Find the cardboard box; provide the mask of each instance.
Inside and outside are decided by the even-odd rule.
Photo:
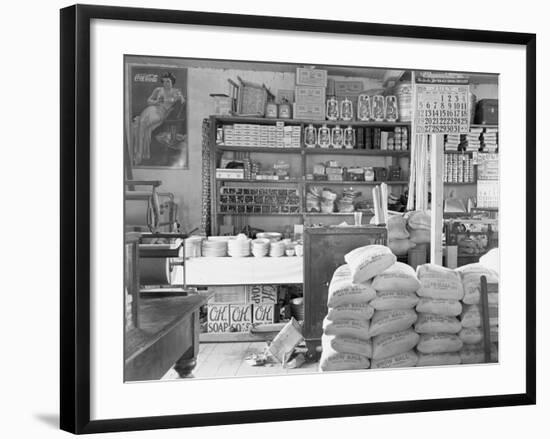
[[[252,304],[235,305],[231,304],[233,305],[229,305],[230,321],[231,330],[234,332],[248,332],[251,326],[253,321]]]
[[[278,299],[278,289],[277,285],[246,285],[246,291],[247,301],[251,303],[258,304],[276,304]]]
[[[242,304],[247,303],[248,299],[247,294],[247,287],[239,285],[234,286],[211,286],[208,288],[209,292],[215,293],[210,297],[209,303],[224,304],[233,303]]]
[[[296,86],[295,91],[295,100],[296,104],[320,104],[324,105],[326,97],[325,91],[325,87],[298,86]]]
[[[357,96],[362,93],[363,89],[363,81],[334,81],[334,94],[337,96]]]
[[[325,120],[325,104],[301,104],[295,103],[293,111],[294,117],[296,119],[321,120],[319,121]]]
[[[212,333],[222,333],[230,331],[230,304],[223,304],[209,303],[207,306],[207,332]]]
[[[298,67],[296,71],[296,84],[299,85],[313,86],[322,87],[326,87],[327,83],[327,70],[308,68],[302,68]]]
[[[253,324],[265,324],[274,323],[278,321],[276,314],[278,310],[277,305],[273,304],[253,304]]]

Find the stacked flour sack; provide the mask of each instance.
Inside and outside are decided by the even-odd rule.
[[[462,328],[459,335],[464,344],[463,348],[460,352],[462,363],[467,364],[481,363],[485,362],[485,356],[483,334],[483,323],[481,307],[481,276],[485,276],[488,283],[498,283],[499,278],[497,272],[479,263],[473,263],[457,268],[456,271],[461,277],[464,289],[463,308],[460,318]],[[494,362],[498,361],[498,292],[488,292],[490,336],[491,347],[490,352],[490,361]]]
[[[375,310],[371,323],[370,332],[373,342],[373,352],[371,368],[415,367],[419,358],[414,350],[419,340],[419,335],[413,330],[413,326],[417,319],[417,314],[414,308],[419,300],[416,292],[419,288],[420,284],[413,268],[406,264],[399,262],[395,263],[373,279],[372,285],[376,292],[376,298],[371,301],[371,305]]]
[[[370,360],[373,356],[373,348],[370,331],[370,321],[374,313],[374,309],[370,303],[377,296],[372,284],[372,279],[383,272],[395,263],[396,258],[388,247],[377,245],[371,245],[358,248],[345,255],[346,264],[336,268],[329,286],[328,297],[328,313],[323,322],[322,351],[319,365],[320,371],[328,371],[362,369],[368,369],[370,365]]]
[[[457,318],[462,312],[462,301],[464,294],[463,285],[459,274],[451,269],[433,264],[425,264],[417,267],[417,276],[420,283],[420,287],[417,292],[420,299],[416,306],[419,318],[415,324],[415,331],[421,336],[417,345],[418,357],[417,366],[453,365],[462,363],[460,352],[464,344],[459,335],[462,328],[461,322]]]

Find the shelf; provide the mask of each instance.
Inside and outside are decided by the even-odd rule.
[[[348,212],[350,213],[344,212],[334,212],[330,213],[316,212],[308,212],[304,213],[304,216],[353,216],[355,212]],[[371,211],[358,211],[366,215],[374,215],[374,214],[371,209]]]
[[[258,147],[238,146],[216,145],[216,148],[221,151],[251,152],[264,153],[295,153],[300,154],[303,148],[295,148],[297,147],[289,148],[267,147]]]
[[[282,122],[295,125],[304,124],[320,125],[325,124],[329,126],[339,125],[344,126],[369,127],[392,127],[403,126],[410,127],[411,122],[404,122],[400,121],[396,122],[352,121],[344,121],[340,120],[336,121],[304,119],[275,119],[259,117],[235,116],[213,116],[218,122],[231,124],[234,123],[248,123],[269,124],[273,124],[277,122]]]
[[[498,124],[470,124],[470,128],[497,128],[499,127]]]
[[[388,185],[408,185],[410,181],[399,180],[401,181],[339,181],[317,180],[307,180],[304,182],[308,184],[325,185],[347,185],[351,186],[356,185],[378,185],[382,183],[386,183]]]
[[[235,213],[221,212],[217,212],[218,215],[231,216],[300,216],[304,215],[300,212],[294,213]]]
[[[261,180],[243,179],[221,178],[217,178],[216,181],[219,182],[226,182],[249,183],[264,183],[287,184],[296,184],[301,182],[304,181],[300,179],[278,180]]]
[[[444,182],[444,185],[475,185],[478,183],[474,181],[475,182]]]
[[[401,151],[403,150],[392,150],[358,149],[339,149],[319,148],[305,148],[303,149],[306,155],[312,154],[317,155],[356,155],[377,156],[400,157],[407,157],[411,154],[409,150]]]

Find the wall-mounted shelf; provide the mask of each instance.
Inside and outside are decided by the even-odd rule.
[[[231,224],[241,228],[248,224],[248,217],[301,217],[300,223],[306,223],[307,217],[324,216],[350,216],[354,213],[339,212],[325,213],[306,212],[306,193],[308,186],[314,185],[347,187],[374,186],[383,183],[378,181],[350,181],[306,180],[306,175],[311,172],[312,163],[329,160],[327,156],[336,161],[355,160],[360,157],[362,166],[381,166],[380,159],[369,162],[369,157],[379,157],[384,159],[384,166],[400,166],[401,159],[405,159],[409,162],[410,150],[353,149],[315,148],[305,147],[302,137],[306,126],[310,124],[318,127],[324,124],[330,127],[337,125],[344,127],[349,126],[356,128],[367,127],[391,129],[397,127],[412,127],[410,122],[392,122],[332,121],[281,119],[270,119],[254,117],[218,116],[211,116],[210,152],[211,188],[211,233],[215,235],[219,233],[219,225],[226,223],[223,217],[232,216]],[[221,212],[220,197],[221,188],[229,186],[238,187],[240,185],[254,187],[266,186],[270,188],[285,189],[285,185],[296,190],[299,197],[300,212],[284,213]],[[263,180],[218,178],[214,177],[219,163],[221,152],[225,152],[288,155],[282,159],[291,163],[293,178],[288,180]],[[289,126],[300,126],[300,147],[287,148],[281,147],[251,146],[215,144],[217,129],[227,124],[248,124],[275,125],[277,121]],[[404,192],[409,180],[383,182],[392,187],[394,193],[399,194]],[[370,189],[363,191],[365,197],[369,197]],[[254,160],[261,160],[260,156],[256,155]],[[274,160],[266,156],[266,161]],[[365,212],[369,217],[373,214]],[[407,168],[404,175],[408,174]]]

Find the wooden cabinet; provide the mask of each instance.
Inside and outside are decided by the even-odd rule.
[[[316,227],[306,228],[304,232],[304,295],[305,315],[303,333],[310,353],[313,354],[319,345],[322,332],[322,322],[327,313],[327,305],[328,287],[333,274],[337,267],[344,264],[344,255],[355,248],[366,245],[377,244],[385,245],[387,241],[387,228],[379,226],[363,226],[359,227]]]

